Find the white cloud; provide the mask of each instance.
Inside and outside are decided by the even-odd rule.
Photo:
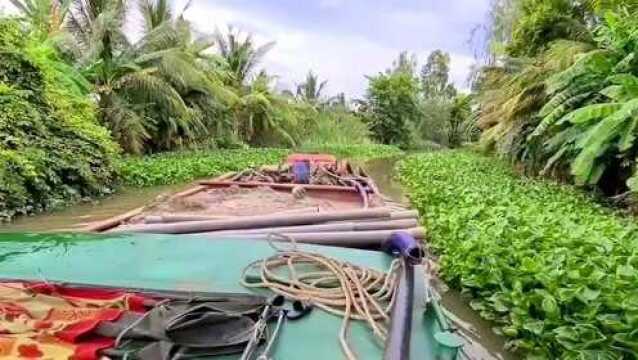
[[[18,10],[12,4],[8,3],[3,3],[5,4],[0,4],[0,14],[3,14],[14,15],[18,14]],[[0,0],[0,1],[4,1],[5,0]]]
[[[469,90],[468,80],[472,66],[475,64],[475,60],[471,56],[455,54],[450,54],[451,58],[450,67],[450,79],[454,82],[458,89],[465,91]]]
[[[328,81],[327,91],[331,94],[344,92],[351,97],[360,97],[364,94],[367,83],[364,75],[372,75],[385,70],[402,49],[381,44],[363,36],[325,31],[314,31],[274,22],[263,16],[244,10],[240,12],[230,7],[210,4],[194,3],[192,8],[185,14],[187,18],[195,23],[200,30],[209,32],[231,25],[252,33],[258,44],[275,41],[276,45],[264,59],[263,66],[272,73],[278,75],[279,87],[292,89],[298,83],[302,81],[308,71],[312,70]],[[459,88],[466,88],[466,79],[473,60],[468,56],[451,54],[451,77]],[[420,60],[424,61],[431,49],[416,49]],[[321,5],[337,4],[346,0],[322,0]],[[419,18],[415,16],[405,19],[417,22]]]
[[[323,9],[335,9],[341,7],[343,7],[346,2],[346,0],[320,0],[319,3],[319,7]]]

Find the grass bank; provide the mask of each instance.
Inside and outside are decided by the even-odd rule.
[[[472,306],[484,317],[496,322],[498,330],[511,340],[509,344],[525,353],[545,359],[567,358],[572,359],[612,359],[631,358],[638,350],[638,229],[630,220],[615,214],[571,187],[517,176],[509,165],[493,158],[462,151],[444,151],[410,156],[399,165],[400,178],[410,194],[411,200],[424,216],[434,251],[440,255],[441,272],[444,279],[473,297]]]

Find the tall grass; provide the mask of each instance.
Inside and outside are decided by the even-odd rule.
[[[333,145],[372,144],[370,137],[371,133],[367,126],[360,117],[348,112],[344,110],[333,110],[319,112],[314,121],[299,125],[305,127],[299,143],[299,147],[315,147],[327,144]]]

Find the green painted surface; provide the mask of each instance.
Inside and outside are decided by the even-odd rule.
[[[46,235],[0,234],[0,277],[33,280],[61,281],[126,287],[173,290],[248,292],[239,284],[240,272],[250,262],[272,255],[274,250],[266,243],[246,240],[208,240],[200,236],[136,235]],[[343,359],[337,336],[341,322],[340,318],[315,309],[310,315],[296,322],[288,322],[283,329],[276,350],[276,359]],[[302,245],[302,249],[336,257],[357,264],[385,271],[391,260],[389,256],[377,252]],[[381,359],[383,351],[383,344],[379,344],[365,325],[360,322],[352,322],[349,341],[361,359]],[[436,359],[432,353],[432,325],[432,317],[427,316],[413,328],[413,359]]]

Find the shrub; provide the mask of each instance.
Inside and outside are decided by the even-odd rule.
[[[411,200],[424,216],[433,249],[440,255],[441,275],[452,285],[461,288],[475,299],[470,303],[482,316],[497,323],[499,331],[511,339],[510,345],[540,359],[613,359],[630,358],[638,352],[638,271],[638,256],[638,229],[635,224],[603,207],[570,186],[518,177],[507,164],[488,157],[461,151],[445,151],[412,156],[399,165],[400,177],[410,193]]]
[[[419,86],[417,80],[408,72],[399,71],[389,74],[380,74],[374,77],[369,77],[369,85],[366,95],[366,109],[369,123],[374,139],[382,143],[397,145],[404,148],[409,147],[411,127],[416,124],[420,116],[420,111],[418,101]]]
[[[301,147],[307,146],[310,144],[315,145],[323,143],[332,145],[339,144],[343,145],[350,144],[355,144],[360,145],[372,143],[371,138],[371,133],[367,126],[359,116],[345,110],[337,109],[327,109],[317,112],[315,118],[299,126],[304,128],[299,142]]]
[[[307,143],[298,149],[299,152],[324,153],[332,154],[340,158],[344,158],[361,160],[392,157],[402,155],[404,152],[397,147],[392,145],[374,144],[357,144],[353,145],[341,144],[319,143]]]
[[[40,43],[23,32],[15,21],[4,19],[0,21],[0,121],[0,219],[7,220],[17,215],[37,212],[84,198],[108,193],[114,178],[113,160],[117,155],[117,147],[111,142],[108,132],[97,124],[94,106],[86,95],[81,94],[79,89],[81,78],[59,60],[53,49],[47,43]],[[22,41],[16,42],[16,34],[20,34]]]

